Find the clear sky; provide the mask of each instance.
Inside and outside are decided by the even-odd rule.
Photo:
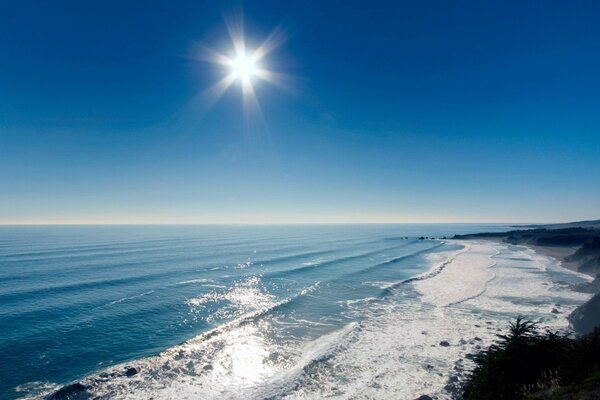
[[[208,1],[19,1],[0,4],[0,223],[431,222],[526,222],[594,219],[600,215],[600,1],[249,1],[243,4]],[[264,58],[264,66],[287,76],[284,89],[256,80],[254,87],[265,121],[255,112],[243,117],[241,85],[233,85],[210,110],[200,93],[223,77],[224,68],[198,59],[197,53],[202,45],[224,53],[232,51],[224,19],[237,14],[243,10],[247,48],[254,48],[277,27],[286,41]]]

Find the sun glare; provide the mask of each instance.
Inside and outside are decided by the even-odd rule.
[[[250,81],[253,76],[255,76],[258,70],[256,62],[255,57],[246,55],[245,52],[240,52],[235,58],[230,60],[231,73],[233,78],[241,81],[246,82]]]
[[[248,48],[244,33],[242,19],[240,17],[226,20],[232,46],[231,51],[225,52],[212,50],[203,46],[201,51],[197,56],[200,60],[215,63],[222,68],[224,75],[221,79],[203,91],[202,97],[209,108],[237,81],[241,89],[244,102],[244,110],[252,113],[257,112],[261,114],[260,107],[256,93],[255,86],[264,81],[281,88],[288,89],[285,82],[287,75],[269,69],[267,57],[285,41],[284,32],[280,29],[274,29],[259,45]]]

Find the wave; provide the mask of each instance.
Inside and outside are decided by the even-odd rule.
[[[305,380],[306,376],[311,375],[312,371],[320,365],[347,349],[348,345],[353,341],[362,329],[361,325],[355,321],[346,325],[340,329],[320,337],[304,345],[300,351],[301,354],[294,367],[287,370],[273,377],[267,382],[262,384],[257,393],[250,394],[253,398],[272,399],[279,399],[288,396],[299,389]],[[249,398],[244,396],[240,398]]]
[[[491,254],[490,249],[468,242],[461,249],[448,252],[435,252],[427,256],[433,267],[426,272],[397,282],[368,281],[378,284],[386,298],[372,296],[359,299],[338,298],[336,303],[351,310],[340,319],[341,328],[332,331],[328,319],[319,320],[318,307],[311,303],[310,313],[301,313],[307,304],[297,302],[328,285],[327,280],[306,286],[287,298],[279,300],[265,289],[260,275],[245,277],[217,295],[223,300],[250,300],[250,310],[227,322],[153,356],[117,365],[85,378],[81,382],[92,395],[98,398],[177,398],[262,399],[339,397],[344,398],[414,398],[416,393],[423,391],[443,399],[439,392],[452,369],[452,360],[462,358],[480,343],[493,339],[497,328],[506,322],[506,315],[498,311],[478,312],[481,303],[496,306],[485,298],[456,307],[423,301],[409,285],[406,290],[391,290],[401,285],[427,281],[439,276],[434,289],[439,290],[445,284],[443,272],[460,272],[460,268],[474,261],[477,269],[494,267],[478,261]],[[437,249],[442,243],[368,267],[379,268]],[[511,277],[510,265],[516,264],[508,260],[498,268],[498,275]],[[494,275],[485,282],[493,288],[504,287],[505,283],[495,281]],[[460,259],[455,266],[447,268],[460,255],[471,251],[472,255]],[[459,304],[482,294],[470,295],[448,305]],[[451,284],[460,284],[459,274],[452,275]],[[442,340],[451,342],[451,347],[442,347],[438,345]],[[126,374],[131,368],[136,372],[132,377]],[[198,280],[179,281],[187,285]],[[371,289],[365,289],[366,294],[379,291]],[[353,276],[360,271],[342,276]],[[235,294],[236,288],[245,289]]]
[[[0,259],[8,260],[12,261],[14,259],[29,261],[41,259],[46,260],[55,258],[61,258],[62,255],[69,255],[78,256],[76,255],[89,256],[102,255],[104,250],[111,251],[116,251],[123,250],[124,252],[131,251],[145,251],[149,249],[161,249],[174,247],[169,245],[161,246],[157,246],[157,243],[173,243],[192,242],[198,239],[189,239],[177,238],[175,239],[157,239],[138,241],[125,241],[121,240],[113,243],[71,245],[45,249],[36,251],[31,251],[13,252],[0,255]],[[100,253],[89,253],[89,251],[100,251]],[[56,257],[51,256],[58,255]]]
[[[110,287],[119,286],[142,282],[146,282],[173,275],[173,271],[150,274],[139,275],[123,278],[94,280],[85,282],[74,283],[70,283],[48,287],[19,290],[4,294],[0,294],[0,303],[5,304],[21,300],[25,297],[31,298],[36,297],[44,297],[71,292],[97,288],[103,286]]]
[[[468,252],[471,248],[471,244],[466,244],[463,248],[456,252],[452,254],[444,261],[438,265],[433,267],[433,268],[426,272],[400,282],[400,284],[404,284],[409,283],[416,281],[428,279],[434,277],[442,272],[446,266],[452,262],[457,256],[463,253]]]
[[[205,278],[202,278],[198,279],[194,279],[178,282],[177,281],[176,285],[185,285],[198,283],[202,283],[213,282],[213,280],[211,279]]]
[[[263,264],[263,265],[268,264],[285,262],[286,261],[295,260],[301,258],[320,256],[330,254],[339,251],[339,249],[335,249],[331,250],[309,251],[298,253],[290,254],[274,257],[254,260],[253,263],[258,265]]]
[[[396,257],[367,267],[356,271],[350,272],[344,275],[345,279],[352,278],[372,272],[378,269],[392,265],[401,261],[407,260],[429,252],[444,245],[446,242],[441,242],[423,249],[417,250],[411,253]],[[391,290],[408,281],[410,281],[415,278],[411,278],[403,281],[394,282],[372,281],[365,281],[364,284],[371,284],[383,289],[384,289],[380,295],[382,298],[387,296]]]
[[[378,254],[382,252],[392,250],[398,248],[396,246],[373,250],[353,255],[312,264],[304,264],[301,266],[293,269],[281,271],[277,271],[265,274],[266,277],[273,278],[282,277],[287,275],[296,274],[326,267],[352,261],[358,260]],[[434,248],[438,247],[443,244],[436,244],[436,245],[426,249],[420,250],[382,262],[349,274],[365,272],[382,266],[392,264],[401,260],[406,259],[425,252],[429,251]]]
[[[306,287],[294,296],[250,312],[190,339],[179,345],[167,349],[156,356],[117,365],[81,380],[82,385],[92,394],[102,397],[102,393],[113,393],[106,397],[115,397],[115,387],[128,386],[128,384],[147,380],[147,384],[153,384],[158,378],[164,374],[163,379],[173,379],[172,372],[186,374],[185,368],[190,366],[189,363],[202,360],[204,352],[198,350],[212,345],[211,352],[219,351],[223,349],[217,342],[210,344],[212,340],[222,340],[227,337],[231,340],[236,337],[239,332],[245,332],[244,327],[258,322],[261,318],[271,315],[277,310],[314,291],[319,287],[320,283],[318,282],[310,286]],[[321,340],[314,341],[313,346],[307,345],[298,364],[306,364],[315,359],[321,359],[331,352],[331,348],[336,345],[335,340],[326,341],[324,336]],[[282,373],[272,377],[271,381],[261,385],[260,389],[266,393],[275,391],[283,387],[279,382],[288,380],[291,370],[287,370]],[[136,371],[140,371],[135,380],[127,380],[126,370],[135,364]],[[145,398],[143,387],[136,387],[140,392],[139,398]],[[336,337],[350,329],[346,327],[340,331]],[[192,374],[196,379],[203,373]],[[199,356],[201,360],[196,360],[195,355]],[[130,391],[125,389],[121,394]]]
[[[126,301],[142,297],[155,292],[153,291],[155,290],[151,290],[137,295],[125,297],[122,298],[111,302],[106,305],[109,306],[121,303],[125,301]]]
[[[427,253],[431,251],[444,245],[445,242],[440,242],[432,246],[424,249],[418,250],[412,253],[396,257],[377,264],[371,266],[358,272],[366,272],[375,269],[388,266],[404,260],[409,259],[422,254]]]
[[[46,394],[53,392],[61,387],[56,384],[46,381],[33,381],[15,387],[15,392],[23,396],[20,400],[33,400],[38,399]]]

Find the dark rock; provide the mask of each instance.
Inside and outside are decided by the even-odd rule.
[[[191,372],[195,372],[195,366],[193,362],[194,361],[189,361],[186,365],[187,369]]]
[[[131,377],[137,374],[138,372],[138,370],[137,369],[133,367],[129,367],[128,369],[127,367],[125,374],[127,377]]]
[[[446,347],[450,346],[450,343],[447,341],[442,341],[438,344],[441,346]]]
[[[478,341],[482,341],[483,340],[479,337],[474,337],[474,340]]]
[[[554,314],[559,314],[560,312],[558,309],[554,308],[550,311]]]
[[[63,387],[58,390],[50,395],[47,399],[50,400],[84,400],[89,399],[89,395],[87,392],[87,387],[81,383],[77,382]]]
[[[204,366],[203,369],[209,371],[207,370],[212,370],[213,368],[214,367],[210,364],[208,364]]]
[[[600,293],[599,293],[573,311],[569,317],[569,319],[577,334],[582,335],[593,331],[595,326],[600,326]]]
[[[419,396],[416,400],[433,400],[433,398],[427,395],[423,395]]]

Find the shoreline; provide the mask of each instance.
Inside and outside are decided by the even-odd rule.
[[[438,337],[439,342],[430,345],[448,346],[453,352],[446,355],[454,365],[442,392],[430,392],[423,395],[453,398],[461,394],[465,375],[472,367],[473,357],[480,349],[493,343],[498,332],[505,330],[507,325],[519,315],[523,315],[550,330],[564,330],[570,327],[569,314],[587,300],[587,295],[574,290],[574,286],[557,284],[561,278],[575,283],[588,277],[566,268],[553,257],[529,246],[514,245],[496,240],[451,239],[449,243],[456,243],[467,247],[456,254],[448,254],[449,261],[440,272],[426,279],[411,282],[425,301],[434,307],[433,312],[441,315],[456,327],[456,333],[446,332],[447,338]],[[471,315],[466,321],[464,312]]]
[[[409,302],[402,301],[402,291],[394,292],[399,301],[379,301],[375,307],[365,306],[366,302],[355,303],[351,309],[361,313],[361,323],[351,329],[342,327],[316,340],[305,343],[297,349],[299,358],[293,358],[289,368],[265,375],[258,386],[244,384],[234,393],[218,385],[221,379],[218,358],[220,350],[211,348],[213,343],[235,343],[240,334],[246,338],[253,325],[246,325],[211,336],[210,340],[199,340],[167,349],[155,357],[144,358],[107,368],[64,387],[64,391],[85,391],[93,396],[108,394],[117,398],[134,389],[137,399],[152,394],[157,398],[166,398],[175,394],[181,398],[194,398],[193,389],[202,392],[206,398],[260,398],[266,390],[286,391],[288,387],[303,378],[304,369],[325,357],[350,373],[352,390],[367,397],[380,398],[383,387],[387,397],[411,399],[423,394],[440,399],[450,399],[459,394],[466,375],[471,368],[473,357],[483,346],[490,344],[516,314],[523,313],[536,318],[542,316],[550,327],[562,327],[567,324],[565,317],[571,306],[566,301],[559,315],[551,312],[554,302],[535,304],[549,292],[544,284],[547,279],[543,266],[529,250],[485,241],[449,241],[466,247],[431,253],[427,258],[435,271],[440,265],[445,264],[439,272],[424,279],[413,281],[408,285],[422,294]],[[180,364],[179,354],[185,355],[184,360],[201,366],[196,373],[182,375],[179,382],[164,388],[155,385],[154,377],[167,376],[172,367]],[[321,397],[330,387],[302,386],[300,392],[289,391],[289,399],[302,398],[303,393]],[[326,368],[318,380],[326,383],[335,381],[335,376]],[[524,259],[516,261],[525,268],[514,271],[511,267],[510,257]],[[516,272],[520,278],[516,287],[506,280]],[[570,292],[560,288],[556,296],[571,298]],[[399,374],[406,379],[404,386],[396,386]],[[502,295],[518,297],[510,300],[502,300]],[[201,389],[200,383],[216,385]],[[381,386],[369,386],[373,379]],[[323,339],[329,345],[322,347]],[[388,359],[390,353],[397,356]]]
[[[581,274],[588,277],[587,282],[576,285],[572,289],[584,293],[591,293],[593,296],[574,310],[568,318],[572,328],[576,334],[580,336],[591,332],[600,325],[600,230],[580,227],[570,227],[561,229],[551,229],[543,228],[524,230],[519,230],[497,233],[480,233],[465,235],[455,235],[453,239],[472,240],[486,240],[496,242],[524,246],[531,249],[539,254],[554,259],[564,268]]]
[[[481,347],[492,342],[514,316],[520,313],[538,318],[543,317],[549,327],[562,327],[568,323],[565,319],[574,301],[581,297],[571,295],[569,290],[559,287],[555,295],[571,299],[559,307],[560,313],[553,313],[554,301],[545,300],[543,304],[535,303],[548,294],[548,273],[529,246],[513,247],[506,243],[471,240],[449,240],[467,247],[462,249],[434,252],[428,257],[434,264],[430,273],[443,264],[441,270],[425,279],[408,282],[414,288],[427,286],[430,297],[423,295],[423,302],[381,302],[374,308],[355,305],[364,322],[349,329],[341,328],[323,337],[332,343],[325,348],[317,344],[322,340],[308,342],[297,350],[301,352],[293,367],[268,377],[259,387],[243,386],[234,394],[224,395],[211,392],[208,398],[239,398],[235,394],[245,393],[250,398],[267,390],[284,390],[302,377],[304,369],[325,357],[331,357],[339,365],[359,375],[353,376],[356,391],[377,398],[380,388],[364,384],[376,378],[377,383],[388,390],[387,395],[398,398],[412,398],[413,394],[431,395],[440,399],[449,399],[460,393],[462,381],[469,370],[474,356]],[[117,397],[134,390],[139,398],[152,393],[157,398],[166,398],[176,393],[181,398],[193,398],[199,382],[215,383],[219,377],[211,375],[220,371],[213,355],[206,348],[214,342],[236,341],[239,334],[247,334],[251,326],[246,325],[225,334],[211,336],[211,341],[202,341],[180,345],[167,349],[155,357],[143,358],[104,369],[63,387],[65,392],[78,391],[100,395],[108,393]],[[151,377],[167,376],[182,354],[189,361],[202,366],[195,374],[182,376],[180,384],[174,384],[165,388],[153,386]],[[379,361],[393,353],[399,356],[388,360],[381,371],[362,373],[364,366],[380,366]],[[410,381],[411,387],[396,387],[399,370]],[[302,387],[306,392],[319,396],[321,387]],[[326,370],[322,377],[326,383],[331,377]],[[516,286],[506,279],[514,277],[516,272]],[[289,398],[300,398],[298,394],[290,393]],[[509,300],[502,299],[503,295],[517,298]],[[521,269],[513,269],[513,264],[522,265]]]
[[[563,268],[590,276],[594,276],[584,272],[578,271],[576,262],[570,262],[563,260],[567,257],[571,255],[576,251],[577,251],[577,247],[562,247],[544,246],[528,244],[522,245],[531,249],[540,254],[544,255],[553,259],[560,263]]]
[[[578,271],[576,262],[565,261],[564,258],[569,256],[576,252],[578,248],[577,246],[545,246],[526,243],[520,244],[506,243],[502,237],[483,237],[474,240],[479,240],[508,245],[511,244],[525,247],[530,249],[541,255],[549,257],[560,263],[562,267],[571,271],[594,277],[595,275],[591,273],[583,271]],[[471,241],[475,239],[467,239]]]

